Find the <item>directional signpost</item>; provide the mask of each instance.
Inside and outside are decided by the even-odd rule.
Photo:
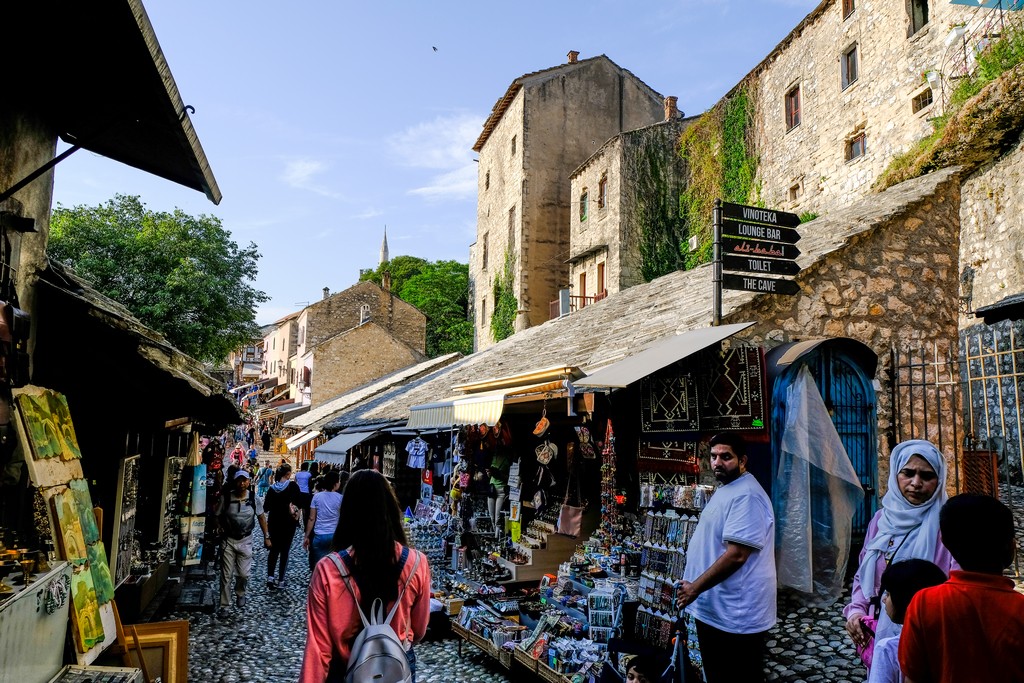
[[[793,295],[801,291],[795,280],[764,276],[794,276],[801,271],[795,260],[801,252],[795,245],[801,237],[795,228],[801,223],[798,215],[776,210],[717,201],[714,213],[714,325],[721,324],[721,292],[722,288],[762,293]],[[743,273],[743,275],[724,274],[723,270]]]

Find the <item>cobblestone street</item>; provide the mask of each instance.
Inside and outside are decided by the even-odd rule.
[[[207,683],[282,682],[297,680],[305,640],[305,611],[306,589],[310,574],[298,535],[292,547],[286,588],[270,592],[266,587],[266,552],[257,542],[247,606],[222,619],[210,613],[195,611],[171,612],[169,619],[187,619],[190,623],[189,662],[189,680]],[[779,606],[780,622],[769,638],[769,680],[790,683],[824,681],[863,681],[865,673],[846,637],[839,605],[823,610],[805,608],[783,598]],[[463,646],[463,659],[458,658],[458,639],[448,639],[417,645],[418,682],[483,683],[514,680],[509,673],[468,643]],[[207,584],[216,592],[218,586],[216,580],[207,580]]]

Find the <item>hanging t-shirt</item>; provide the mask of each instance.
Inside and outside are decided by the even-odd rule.
[[[760,633],[769,629],[776,623],[776,597],[777,593],[774,546],[774,518],[771,501],[755,478],[749,472],[718,488],[702,512],[696,529],[688,547],[684,580],[692,582],[704,573],[725,551],[729,541],[754,548],[747,560],[736,572],[716,586],[703,592],[685,610],[694,617],[720,630],[738,634]]]
[[[313,531],[313,535],[333,534],[336,529],[343,495],[335,491],[321,491],[313,495],[310,507],[316,511],[316,518]]]
[[[408,454],[407,466],[411,468],[421,469],[426,466],[427,443],[419,438],[411,440],[407,445],[406,450]]]

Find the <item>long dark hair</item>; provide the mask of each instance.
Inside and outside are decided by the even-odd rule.
[[[353,573],[360,590],[362,608],[367,611],[376,597],[387,603],[394,601],[398,594],[398,580],[400,573],[396,558],[395,543],[409,545],[402,524],[402,514],[393,490],[384,476],[374,470],[361,470],[353,474],[346,485],[332,546],[337,550],[353,548],[355,557],[355,569]]]

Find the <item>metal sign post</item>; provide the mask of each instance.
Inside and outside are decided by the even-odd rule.
[[[721,199],[715,199],[713,214],[713,316],[712,325],[717,326],[721,325],[723,268],[722,255],[722,203]]]

